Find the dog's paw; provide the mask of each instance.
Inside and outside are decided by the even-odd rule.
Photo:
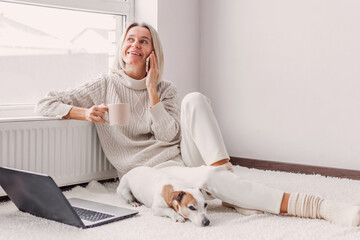
[[[183,223],[187,220],[185,218],[178,214],[174,214],[174,215],[170,217],[173,221]]]

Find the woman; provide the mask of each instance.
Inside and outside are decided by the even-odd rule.
[[[170,82],[162,80],[163,62],[163,54],[161,44],[157,33],[150,25],[133,23],[126,30],[118,46],[112,73],[101,76],[98,80],[84,85],[73,90],[64,92],[51,92],[37,104],[37,110],[41,115],[56,116],[74,119],[85,120],[95,123],[99,138],[106,156],[117,170],[120,177],[132,168],[143,165],[157,167],[175,176],[191,182],[196,186],[204,188],[208,194],[234,206],[238,211],[241,207],[275,213],[288,213],[296,216],[314,218],[322,218],[340,225],[355,226],[360,225],[360,207],[337,203],[306,194],[289,194],[282,191],[246,181],[231,172],[231,164],[219,128],[208,99],[200,93],[192,93],[186,96],[182,102],[180,111],[176,87]],[[130,103],[131,118],[129,126],[110,126],[106,121],[107,104],[121,102]],[[149,58],[149,69],[145,69],[147,58]],[[200,170],[203,174],[194,174],[191,172]]]

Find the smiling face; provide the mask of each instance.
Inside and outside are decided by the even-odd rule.
[[[150,31],[146,27],[136,26],[130,29],[127,33],[122,47],[122,56],[123,60],[127,66],[131,65],[134,66],[145,67],[146,59],[150,54],[153,50],[153,45]]]

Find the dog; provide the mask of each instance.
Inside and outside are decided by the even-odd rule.
[[[203,190],[196,188],[192,188],[181,181],[171,177],[165,173],[153,168],[142,166],[131,170],[122,177],[117,190],[117,194],[134,207],[140,206],[142,204],[152,209],[154,214],[160,216],[165,216],[175,221],[184,223],[187,219],[199,226],[208,226],[210,222],[206,214],[207,204],[205,201]]]

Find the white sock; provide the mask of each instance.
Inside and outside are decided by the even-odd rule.
[[[299,193],[292,193],[290,196],[288,204],[288,213],[295,216],[307,218],[320,218],[320,210],[321,204],[323,200],[318,197],[309,194]]]
[[[318,197],[309,194],[299,193],[291,193],[288,204],[288,213],[292,215],[300,217],[311,218],[324,219],[335,224],[345,226],[360,226],[360,206],[355,206],[343,203],[340,203],[329,200],[323,200]]]
[[[321,205],[320,210],[320,216],[324,219],[333,223],[344,226],[360,226],[360,206],[355,206],[343,203],[336,202],[329,200],[324,200]]]

